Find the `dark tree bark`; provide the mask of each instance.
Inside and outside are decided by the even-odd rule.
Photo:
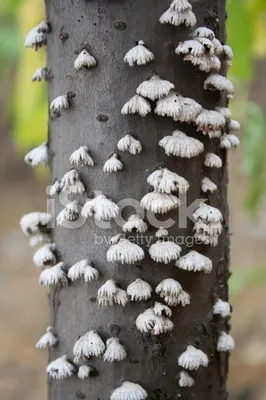
[[[59,336],[59,345],[50,351],[50,361],[66,353],[73,358],[73,346],[78,337],[90,330],[96,329],[104,340],[117,334],[127,349],[129,358],[118,364],[105,363],[101,358],[92,359],[91,364],[99,371],[99,376],[83,382],[76,377],[62,381],[49,381],[49,400],[70,400],[74,399],[107,400],[114,389],[121,385],[124,379],[141,384],[147,390],[150,399],[172,399],[227,400],[226,382],[227,370],[227,356],[216,352],[217,339],[220,331],[226,329],[226,321],[213,317],[212,310],[216,297],[227,300],[228,253],[227,172],[225,154],[219,148],[217,139],[211,140],[196,132],[194,127],[173,122],[170,118],[159,117],[152,113],[146,117],[120,115],[121,108],[135,93],[137,86],[155,70],[159,76],[174,83],[178,93],[194,99],[210,110],[223,102],[218,95],[203,90],[205,75],[175,55],[174,50],[177,43],[188,38],[190,30],[183,26],[179,28],[161,25],[158,20],[169,4],[161,0],[90,0],[46,0],[47,15],[52,27],[48,42],[48,65],[51,69],[53,78],[49,83],[49,101],[72,90],[76,95],[69,110],[63,110],[60,118],[49,121],[49,147],[52,172],[52,180],[60,178],[70,169],[69,158],[72,152],[83,145],[88,145],[96,164],[93,169],[80,168],[79,172],[88,192],[99,190],[116,202],[126,198],[140,199],[150,190],[146,180],[153,169],[162,163],[189,181],[188,205],[196,199],[207,197],[200,192],[200,183],[203,176],[203,162],[206,152],[213,151],[225,161],[222,169],[211,169],[208,175],[218,186],[218,190],[209,196],[209,204],[220,209],[224,217],[224,229],[217,247],[202,246],[194,248],[213,260],[213,270],[211,274],[182,272],[174,264],[162,265],[154,263],[147,254],[141,265],[129,265],[111,264],[106,261],[107,246],[95,243],[95,236],[112,236],[122,231],[115,223],[110,230],[99,229],[91,218],[80,229],[70,230],[56,226],[53,235],[61,259],[69,266],[84,258],[92,260],[101,273],[101,280],[88,284],[78,281],[61,290],[55,289],[50,293],[51,321]],[[140,334],[135,325],[135,318],[148,307],[150,302],[131,302],[125,308],[118,306],[100,308],[96,300],[98,288],[108,279],[115,279],[124,290],[137,276],[147,281],[154,287],[163,279],[170,277],[176,279],[191,296],[191,306],[173,308],[174,330],[169,334],[154,336]],[[190,160],[166,156],[163,149],[158,146],[158,141],[178,128],[203,141],[205,146],[204,153]],[[179,387],[177,358],[189,344],[195,345],[206,352],[210,360],[208,368],[201,368],[193,375],[196,382],[192,388],[183,389]],[[221,42],[225,40],[225,0],[193,0],[192,5],[198,20],[197,26],[206,26],[214,30]],[[125,170],[116,174],[106,174],[101,169],[109,154],[115,151],[118,140],[126,133],[131,131],[137,135],[143,146],[143,150],[137,157],[126,153],[121,154]],[[141,38],[155,54],[155,61],[144,66],[131,68],[123,62],[124,54]],[[97,60],[97,67],[88,70],[74,71],[73,62],[84,44],[88,45],[91,53]],[[170,236],[192,236],[193,223],[189,220],[187,228],[178,228],[178,210],[161,219],[171,217],[177,222],[170,230]],[[191,249],[182,244],[182,256]],[[56,215],[64,207],[56,202]],[[154,236],[156,229],[151,227],[147,235]],[[101,114],[108,118],[98,118]]]

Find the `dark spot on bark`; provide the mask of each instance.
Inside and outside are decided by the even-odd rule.
[[[76,398],[80,399],[83,400],[81,399],[86,399],[86,395],[82,392],[79,390],[75,393]]]
[[[92,369],[89,375],[91,377],[98,377],[99,375],[99,373],[95,368],[91,367]]]
[[[97,298],[95,297],[90,297],[89,300],[93,303],[97,302]]]
[[[98,25],[96,24],[98,23],[94,23],[94,26]]]
[[[76,96],[76,94],[74,92],[71,91],[67,92],[67,95],[66,93],[68,100],[71,99],[75,98]]]
[[[59,39],[64,42],[67,40],[68,40],[69,36],[69,34],[67,32],[61,31],[59,35]]]
[[[80,19],[78,19],[78,22],[80,22]]]
[[[137,268],[141,270],[143,270],[143,266],[140,264],[137,264],[135,265],[136,267]]]
[[[109,119],[109,117],[108,116],[103,114],[99,114],[97,117],[97,119],[99,122],[103,122],[103,123],[108,121]]]
[[[109,328],[110,331],[113,336],[118,336],[120,332],[121,329],[119,325],[115,324],[111,324]]]
[[[122,31],[126,29],[127,28],[127,24],[125,22],[121,21],[115,21],[113,25],[115,29]]]
[[[106,13],[106,9],[104,8],[100,8],[102,7],[98,8],[98,13],[101,14],[105,14]]]
[[[53,110],[51,113],[51,120],[54,120],[60,117],[61,115],[60,111],[56,110]]]
[[[130,357],[129,358],[129,363],[134,364],[139,364],[140,362],[136,357],[132,356]]]

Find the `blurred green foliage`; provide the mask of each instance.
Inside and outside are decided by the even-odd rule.
[[[228,42],[234,51],[235,55],[232,67],[229,72],[230,76],[238,85],[236,98],[231,105],[234,112],[234,118],[240,120],[243,127],[241,136],[244,152],[243,170],[248,179],[248,189],[245,204],[248,210],[254,213],[258,208],[265,189],[264,177],[266,170],[266,164],[264,154],[266,139],[266,128],[265,117],[258,106],[248,103],[248,96],[251,84],[254,78],[255,70],[255,60],[259,57],[266,57],[266,0],[227,0],[228,22],[227,20]],[[30,49],[23,49],[23,42],[27,32],[44,18],[44,0],[2,0],[0,6],[0,71],[4,81],[13,80],[15,70],[10,67],[15,66],[16,74],[13,91],[14,95],[12,102],[9,102],[8,114],[12,123],[15,140],[19,151],[24,151],[46,140],[47,134],[47,119],[48,115],[47,96],[45,85],[36,83],[31,85],[31,77],[37,67],[45,65],[45,52],[40,50],[36,53]],[[245,102],[238,100],[245,97]]]
[[[266,280],[266,271],[265,267],[254,267],[251,269],[244,269],[240,266],[234,266],[232,269],[233,273],[229,281],[230,295],[236,295],[244,290],[249,286],[252,285],[252,286],[265,284]]]

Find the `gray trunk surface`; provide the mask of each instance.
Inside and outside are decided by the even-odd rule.
[[[69,158],[72,152],[83,145],[88,145],[96,164],[94,168],[79,168],[80,176],[89,193],[100,190],[115,202],[129,198],[139,200],[150,190],[146,180],[152,170],[162,163],[189,181],[188,204],[199,198],[206,198],[200,191],[200,183],[204,173],[203,161],[206,151],[214,151],[223,158],[224,168],[208,170],[207,174],[218,186],[218,190],[209,197],[209,204],[219,208],[224,216],[224,230],[217,247],[203,246],[193,247],[212,259],[214,268],[211,274],[182,272],[172,263],[168,265],[155,264],[149,256],[147,247],[145,260],[137,265],[124,265],[107,263],[106,256],[108,245],[95,243],[95,235],[109,237],[121,232],[121,228],[113,222],[111,230],[100,229],[91,218],[81,227],[75,230],[55,227],[53,235],[61,259],[68,267],[85,258],[92,260],[102,275],[99,281],[86,284],[80,281],[73,283],[61,290],[56,289],[50,292],[51,320],[59,336],[59,345],[50,351],[50,361],[66,353],[73,360],[73,346],[78,337],[90,330],[95,330],[105,339],[117,335],[127,349],[128,357],[124,362],[110,364],[99,358],[91,358],[91,365],[97,369],[99,376],[82,381],[75,376],[63,381],[49,380],[49,400],[71,400],[75,399],[108,400],[112,391],[126,380],[139,383],[149,392],[149,399],[173,399],[222,400],[227,399],[226,385],[227,357],[216,352],[217,337],[220,331],[226,328],[224,321],[213,317],[212,308],[216,297],[227,299],[228,259],[227,172],[225,154],[219,148],[217,140],[211,140],[196,132],[194,127],[173,122],[170,118],[159,117],[152,113],[146,117],[121,115],[120,111],[125,102],[133,96],[138,85],[155,71],[161,77],[174,83],[178,92],[199,102],[206,108],[212,109],[222,101],[218,95],[203,90],[204,75],[191,65],[175,55],[174,50],[177,43],[188,38],[191,31],[183,26],[179,28],[161,25],[158,20],[160,16],[168,7],[168,1],[156,0],[46,0],[47,16],[53,27],[48,40],[48,64],[54,77],[49,83],[49,101],[72,90],[76,95],[69,110],[63,110],[60,118],[49,121],[49,145],[52,180],[59,179],[70,169]],[[155,295],[149,302],[131,302],[125,308],[119,306],[100,308],[96,300],[98,288],[108,279],[115,279],[124,290],[137,276],[147,281],[155,288],[162,279],[170,277],[176,279],[191,296],[191,306],[172,308],[174,329],[170,334],[155,336],[140,334],[135,325],[136,317],[158,299]],[[205,143],[205,153],[190,160],[166,156],[163,149],[158,146],[158,140],[180,128],[191,136],[198,137]],[[206,368],[201,368],[192,375],[197,383],[191,388],[183,389],[178,386],[178,375],[181,370],[176,360],[189,344],[195,345],[207,353],[211,364]],[[225,1],[210,0],[192,2],[199,26],[207,26],[215,31],[218,38],[224,42],[225,30]],[[143,151],[135,156],[120,152],[124,168],[122,172],[111,174],[103,173],[102,168],[110,153],[117,151],[117,142],[127,132],[134,132],[143,145]],[[131,68],[122,61],[125,54],[138,40],[144,40],[147,46],[155,55],[155,61],[144,66]],[[75,71],[73,64],[84,43],[88,45],[91,53],[97,60],[97,66],[88,70]],[[177,211],[162,217],[162,221],[171,216],[177,222],[169,231],[171,236],[192,237],[193,222],[189,221],[187,228],[179,228]],[[64,207],[56,199],[56,216]],[[153,236],[157,228],[151,227],[145,235]],[[183,243],[182,255],[192,249]],[[102,123],[98,117],[101,113],[109,118]],[[132,210],[126,208],[123,215],[127,217]]]

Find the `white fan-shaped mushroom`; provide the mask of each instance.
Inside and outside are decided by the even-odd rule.
[[[180,201],[177,197],[172,194],[159,193],[155,191],[145,195],[141,200],[141,206],[145,209],[152,212],[160,214],[164,214],[180,206]]]
[[[121,113],[126,115],[127,114],[138,114],[143,117],[147,116],[151,111],[151,106],[149,102],[146,99],[139,95],[135,95],[127,102],[125,104],[122,108]]]
[[[174,131],[171,136],[167,136],[160,140],[159,145],[165,149],[165,152],[169,157],[170,155],[179,156],[183,158],[191,158],[196,156],[203,152],[205,146],[200,141],[194,138],[188,136],[184,133],[180,131]]]
[[[56,335],[53,327],[47,327],[46,332],[39,340],[36,345],[36,348],[41,349],[45,349],[47,348],[56,346],[58,342],[58,338],[57,335]]]
[[[145,400],[148,396],[147,392],[138,384],[127,381],[124,381],[122,385],[119,388],[115,389],[111,395],[110,400]]]
[[[69,377],[74,373],[75,369],[74,365],[73,364],[69,362],[68,357],[65,355],[53,361],[48,365],[47,370],[46,370],[49,377],[55,379],[65,379]]]
[[[199,271],[203,271],[206,273],[210,273],[212,270],[212,261],[207,257],[197,252],[197,251],[192,250],[184,256],[180,257],[180,258],[176,263],[177,266],[181,269],[188,271],[198,272]]]
[[[213,167],[217,168],[221,168],[222,166],[222,161],[220,157],[213,153],[207,153],[204,160],[204,165],[207,167],[213,168]]]
[[[121,235],[117,242],[111,245],[107,252],[107,261],[114,263],[115,262],[120,262],[123,264],[132,264],[141,261],[144,257],[144,252],[142,248],[136,244],[131,242],[125,238]]]
[[[127,293],[131,300],[132,301],[137,301],[146,300],[150,298],[152,293],[152,289],[151,285],[147,282],[139,278],[138,278],[132,282],[127,288]]]
[[[106,348],[105,352],[103,356],[104,361],[112,362],[117,361],[119,362],[124,360],[127,356],[126,350],[125,349],[118,338],[112,337],[107,340],[106,344]]]
[[[184,353],[182,353],[178,360],[178,365],[188,370],[198,370],[199,366],[207,367],[209,362],[207,355],[202,351],[198,349],[197,349],[193,346],[189,345]]]
[[[56,245],[54,244],[46,244],[35,252],[33,259],[34,264],[39,268],[43,268],[47,266],[53,266],[56,262],[56,254],[55,256]]]
[[[143,82],[139,85],[136,92],[140,95],[144,97],[148,98],[154,101],[154,100],[159,99],[168,95],[169,95],[171,90],[174,89],[174,84],[166,80],[161,79],[158,75],[153,75],[150,79]]]
[[[86,146],[81,146],[78,150],[74,151],[70,157],[69,162],[74,166],[94,166],[94,162],[89,153],[88,147]]]
[[[148,229],[147,224],[142,220],[138,214],[132,214],[128,219],[128,220],[123,226],[123,231],[126,232],[130,232],[135,231],[139,233],[143,233],[147,231]]]
[[[103,171],[106,172],[115,172],[119,171],[123,169],[123,165],[121,161],[119,159],[117,154],[115,153],[113,153],[105,163],[103,167]]]
[[[216,303],[214,305],[213,310],[213,314],[216,315],[220,315],[224,318],[226,318],[230,316],[231,312],[231,308],[229,303],[224,301],[220,299],[218,299]]]
[[[179,191],[180,195],[188,191],[189,185],[188,181],[184,178],[166,168],[162,168],[155,171],[147,177],[147,182],[154,187],[154,191],[161,193],[171,194],[172,192]]]
[[[39,283],[42,285],[47,286],[63,286],[68,285],[68,280],[66,275],[62,268],[65,264],[61,262],[54,266],[47,269],[43,271],[42,272],[39,279]]]
[[[32,150],[28,153],[27,154],[24,159],[26,163],[32,166],[33,167],[37,166],[39,164],[43,164],[45,167],[48,163],[48,150],[47,143],[45,142],[38,147]]]
[[[124,58],[124,62],[129,64],[131,67],[135,64],[140,65],[144,65],[153,60],[154,58],[154,54],[144,46],[144,41],[140,40],[139,39],[136,46],[129,50],[126,54]]]
[[[90,68],[96,65],[96,61],[94,57],[85,49],[83,49],[75,60],[74,65],[75,69],[79,70],[83,68]]]
[[[217,347],[217,351],[222,352],[231,352],[235,347],[235,342],[232,336],[231,336],[224,332],[221,332],[221,334],[218,340]]]

